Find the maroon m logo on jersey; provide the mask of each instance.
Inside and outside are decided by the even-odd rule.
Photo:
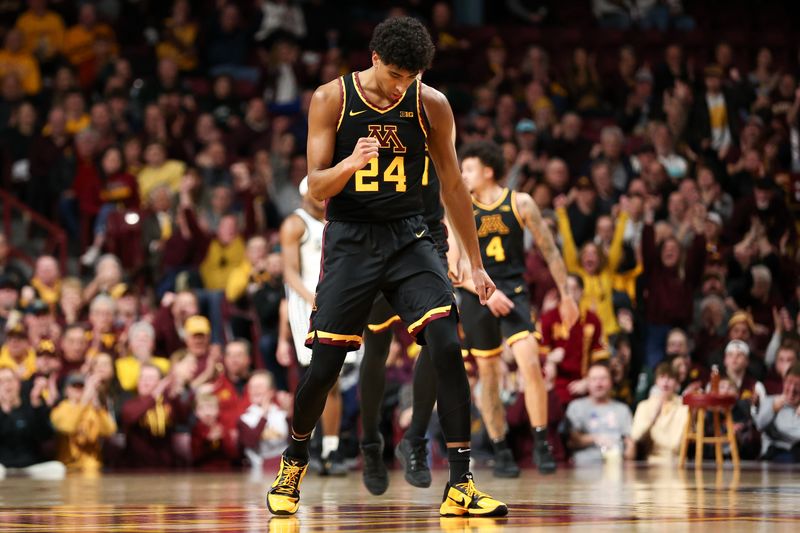
[[[404,154],[407,150],[405,146],[400,139],[397,132],[397,126],[391,125],[368,125],[369,132],[369,136],[378,139],[381,148],[393,148],[394,153]]]

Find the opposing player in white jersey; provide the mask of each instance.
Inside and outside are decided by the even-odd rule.
[[[307,180],[303,179],[299,187],[303,204],[284,220],[280,229],[280,243],[284,266],[289,324],[294,348],[299,363],[304,369],[310,365],[312,350],[304,344],[307,332],[314,299],[314,293],[319,279],[324,222],[324,204],[313,199],[307,192]],[[329,392],[321,419],[323,438],[320,471],[323,475],[346,475],[347,469],[338,453],[342,405],[341,393],[337,385]],[[279,338],[278,353],[280,360],[286,361],[292,345],[288,338]],[[356,352],[349,352],[345,363],[354,363],[360,360],[363,347]]]

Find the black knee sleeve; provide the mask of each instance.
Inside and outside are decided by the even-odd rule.
[[[323,344],[315,341],[312,348],[312,357],[310,365],[304,374],[296,392],[292,425],[294,432],[299,435],[304,435],[309,433],[313,430],[323,411],[329,390],[334,386],[338,378],[347,353],[347,348]]]
[[[436,372],[438,411],[441,426],[447,442],[468,442],[470,438],[470,408],[471,402],[469,385],[463,363],[457,331],[457,316],[452,313],[447,317],[435,320],[427,324],[425,335]]]

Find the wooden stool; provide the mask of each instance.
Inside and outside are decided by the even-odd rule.
[[[704,444],[715,444],[716,464],[720,467],[724,462],[722,445],[727,442],[730,446],[733,465],[738,468],[740,460],[735,435],[732,414],[732,408],[738,399],[734,396],[715,394],[708,394],[690,394],[683,397],[683,403],[689,407],[690,411],[682,441],[679,458],[679,466],[685,465],[689,441],[694,441],[696,445],[696,452],[695,465],[698,469],[702,465]],[[706,413],[710,413],[713,418],[713,437],[705,437],[705,425]],[[721,435],[720,422],[720,415],[722,411],[725,415],[726,435]]]

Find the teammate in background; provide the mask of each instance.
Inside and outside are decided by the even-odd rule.
[[[497,286],[495,293],[489,298],[486,306],[482,305],[470,280],[466,280],[461,291],[461,313],[466,346],[475,358],[482,386],[480,392],[480,410],[493,445],[495,459],[494,474],[499,477],[517,477],[520,471],[507,444],[505,414],[499,393],[503,339],[509,345],[524,382],[525,405],[532,427],[534,442],[533,460],[542,474],[555,472],[556,464],[547,440],[547,393],[540,365],[538,344],[533,335],[534,328],[531,322],[530,299],[523,276],[525,269],[524,232],[526,228],[531,231],[561,295],[559,310],[563,325],[569,330],[578,318],[578,307],[568,293],[566,268],[550,232],[533,200],[528,194],[511,191],[497,183],[504,175],[504,161],[501,147],[491,142],[477,142],[464,147],[461,154],[463,178],[472,195],[473,211],[484,265]]]
[[[308,466],[308,440],[350,348],[358,347],[376,295],[380,290],[420,344],[429,344],[437,381],[437,402],[440,421],[447,441],[450,476],[439,511],[442,516],[497,516],[507,514],[507,505],[476,489],[469,467],[470,447],[470,391],[461,356],[457,328],[457,311],[448,278],[423,217],[422,179],[428,148],[440,178],[443,201],[471,265],[473,283],[482,304],[494,293],[494,285],[483,267],[473,221],[469,218],[470,199],[461,179],[452,139],[453,115],[445,96],[417,80],[419,73],[430,66],[435,50],[429,34],[420,22],[407,16],[388,19],[377,26],[371,42],[372,67],[362,72],[353,72],[316,89],[310,106],[308,145],[309,193],[319,200],[327,200],[323,263],[306,343],[312,346],[312,361],[296,392],[290,444],[282,456],[279,472],[267,495],[267,507],[273,514],[292,515],[299,508],[299,486]]]
[[[289,364],[292,340],[287,335],[290,331],[298,361],[302,368],[307,372],[311,359],[312,351],[305,344],[314,297],[313,293],[319,279],[324,222],[324,204],[308,194],[307,178],[303,178],[299,188],[303,204],[284,220],[280,229],[280,240],[286,286],[289,328],[283,327],[279,341],[277,355],[282,364]],[[347,468],[339,452],[339,436],[342,411],[342,399],[337,381],[329,391],[321,418],[322,444],[320,463],[315,468],[321,475],[342,476],[347,474]],[[360,353],[351,352],[345,361],[354,363],[360,357]]]
[[[367,328],[364,332],[364,356],[360,369],[360,399],[362,430],[363,481],[367,489],[374,495],[383,494],[388,487],[389,480],[386,466],[383,460],[383,439],[379,431],[380,416],[385,384],[385,368],[393,335],[391,329],[393,324],[401,320],[383,296],[379,295],[370,314]],[[430,469],[427,462],[427,440],[426,435],[436,397],[436,377],[428,347],[422,346],[414,368],[412,419],[403,438],[395,449],[395,455],[403,466],[405,478],[411,485],[422,488],[428,488],[432,482]],[[452,262],[447,260],[450,247],[448,231],[444,222],[444,211],[440,196],[441,187],[433,165],[426,159],[425,169],[422,180],[424,204],[424,220],[435,243],[437,252],[451,279],[457,283],[462,280],[463,272],[454,253]]]

